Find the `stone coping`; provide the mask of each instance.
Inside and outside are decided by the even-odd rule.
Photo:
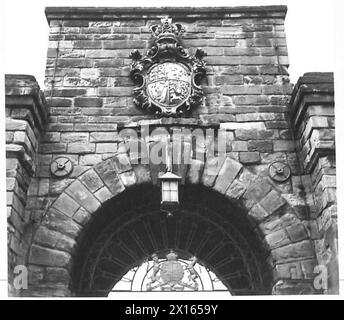
[[[332,104],[334,103],[334,76],[333,72],[308,72],[299,78],[293,90],[289,104],[290,116],[291,120],[296,128],[302,120],[303,115],[307,108],[311,104],[315,104],[319,103]],[[306,96],[310,97],[304,101]]]
[[[48,22],[52,20],[109,20],[118,19],[122,20],[131,19],[154,19],[161,18],[167,15],[171,15],[175,19],[224,19],[247,18],[280,18],[284,19],[287,11],[287,6],[281,5],[276,5],[272,6],[248,6],[226,7],[46,7],[45,10],[46,17]]]
[[[48,113],[46,100],[43,93],[40,89],[35,77],[31,75],[19,74],[5,74],[5,103],[6,107],[17,108],[29,108],[33,114],[33,117],[36,123],[40,130],[43,130],[44,124],[46,122]]]

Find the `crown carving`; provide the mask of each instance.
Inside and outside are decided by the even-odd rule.
[[[172,250],[166,255],[166,259],[169,261],[173,261],[177,260],[178,256],[177,253]]]
[[[185,28],[180,24],[172,24],[172,19],[167,16],[165,16],[165,17],[161,19],[161,25],[154,25],[150,27],[153,37],[159,40],[163,38],[178,38],[185,32]]]

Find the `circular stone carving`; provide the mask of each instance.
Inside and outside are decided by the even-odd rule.
[[[278,161],[274,161],[276,162],[271,163],[269,167],[269,175],[274,181],[279,182],[283,182],[287,181],[290,177],[291,175],[291,171],[290,167],[286,164],[282,162]]]
[[[71,160],[65,157],[58,157],[52,161],[50,168],[52,174],[58,177],[64,177],[68,175],[72,172],[73,168],[73,164],[72,164]]]

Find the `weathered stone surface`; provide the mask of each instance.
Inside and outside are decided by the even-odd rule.
[[[234,180],[232,184],[229,187],[226,192],[226,196],[230,199],[237,200],[245,193],[246,189],[246,185],[237,180]]]
[[[133,169],[135,173],[137,184],[147,183],[151,183],[151,179],[149,167],[148,165],[140,165],[142,164],[133,166]]]
[[[61,250],[63,251],[72,252],[76,244],[75,240],[62,234],[55,231],[50,230],[44,227],[40,227],[37,231],[35,238],[38,244],[49,247]]]
[[[268,152],[272,152],[273,148],[273,144],[272,141],[262,140],[250,140],[249,142],[248,140],[247,150],[249,151]]]
[[[215,182],[214,189],[219,192],[221,193],[225,193],[228,188],[233,181],[235,179],[242,167],[242,165],[236,161],[228,157],[224,161],[223,165],[218,174],[218,176]]]
[[[258,222],[262,220],[268,216],[269,215],[263,207],[258,204],[255,204],[248,213],[254,220]]]
[[[95,166],[95,170],[99,175],[103,181],[114,195],[116,195],[124,190],[125,187],[119,178],[117,174],[117,172],[113,164],[113,160],[111,158],[107,160],[102,162]]]
[[[76,180],[66,189],[66,193],[76,201],[83,207],[90,212],[94,212],[95,211],[100,207],[100,203],[99,202],[93,195],[80,181]]]
[[[200,181],[204,166],[204,162],[200,160],[192,159],[191,158],[190,163],[187,173],[186,180],[187,181],[192,184],[198,184]]]
[[[43,221],[43,225],[48,227],[50,229],[59,232],[68,236],[71,236],[71,238],[76,239],[79,234],[81,229],[80,225],[74,222],[67,216],[52,207],[52,208],[49,209],[49,214],[45,216],[45,217]]]
[[[53,204],[53,206],[52,207],[57,209],[59,211],[70,217],[75,213],[80,206],[76,201],[71,198],[71,197],[64,193],[62,193],[56,200]]]
[[[260,156],[259,152],[240,152],[239,155],[239,161],[244,164],[251,164],[258,163],[260,160]]]
[[[85,225],[89,220],[91,216],[85,209],[80,207],[74,215],[73,218],[73,220],[77,222],[77,223],[81,225]]]
[[[288,244],[292,242],[290,240],[288,236],[288,235],[284,229],[282,229],[275,232],[266,235],[265,240],[267,245],[269,249],[274,249]]]
[[[312,242],[309,240],[305,240],[303,241],[291,244],[275,249],[271,251],[272,258],[276,261],[280,262],[285,261],[285,262],[292,261],[298,259],[314,258],[314,251]]]
[[[80,180],[92,193],[104,186],[103,182],[94,170],[89,170],[84,173],[84,174],[80,176]]]
[[[99,203],[103,203],[108,200],[112,198],[113,196],[113,195],[106,186],[104,186],[96,192],[94,194],[96,198],[101,202]]]
[[[205,165],[202,177],[202,182],[205,186],[212,187],[224,162],[226,158],[222,157],[211,157],[210,159],[209,157]]]
[[[253,204],[253,203],[257,203],[262,199],[269,193],[272,188],[270,184],[266,182],[261,180],[262,181],[252,181],[252,185],[251,183],[247,188],[247,190],[244,196],[246,200]]]
[[[121,174],[120,172],[119,177],[125,187],[127,187],[134,186],[136,183],[136,176],[134,171],[127,171],[122,173]]]
[[[95,151],[95,144],[91,143],[69,143],[67,146],[67,151],[68,153],[81,154],[94,153]]]
[[[273,287],[272,294],[277,295],[290,295],[309,294],[315,294],[315,290],[312,281],[297,282],[288,280],[281,280]]]
[[[59,283],[63,283],[67,285],[69,284],[70,278],[70,274],[67,269],[63,268],[56,268],[48,267],[47,269],[46,267],[45,280],[49,282]]]
[[[293,242],[297,242],[306,239],[308,236],[307,232],[303,224],[295,224],[297,225],[293,225],[286,228],[286,230],[290,238]]]
[[[270,130],[259,130],[253,129],[249,130],[245,129],[239,129],[234,131],[237,139],[242,140],[246,140],[259,139],[263,140],[270,139],[274,139],[274,131]]]
[[[29,262],[33,264],[49,266],[64,267],[69,267],[71,255],[67,253],[62,251],[50,249],[36,245],[31,246],[31,250],[29,258]]]
[[[265,197],[264,199],[260,201],[260,205],[270,214],[272,214],[276,212],[279,209],[286,204],[286,202],[277,191],[273,190],[271,190]]]

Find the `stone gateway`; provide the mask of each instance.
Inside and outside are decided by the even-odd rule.
[[[69,296],[105,296],[118,291],[182,290],[189,291],[229,291],[231,295],[309,294],[338,294],[336,176],[333,73],[305,73],[294,86],[289,82],[287,46],[284,29],[286,6],[261,7],[163,8],[78,8],[67,7],[45,8],[50,29],[47,55],[45,90],[41,91],[34,77],[27,75],[6,75],[6,152],[8,239],[8,276],[10,296],[64,297]],[[166,214],[161,205],[161,182],[166,172],[178,178],[163,185],[170,202],[179,199],[174,214]],[[128,312],[135,314],[156,314],[158,310],[138,309],[134,305]],[[161,161],[151,158],[156,153]]]

